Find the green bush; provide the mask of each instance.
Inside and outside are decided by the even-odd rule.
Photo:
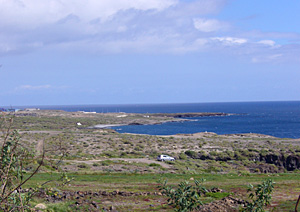
[[[179,159],[182,160],[186,160],[187,159],[187,155],[183,153],[180,153],[179,155]]]
[[[204,179],[200,180],[202,181],[194,180],[194,185],[192,185],[187,181],[186,181],[179,183],[177,187],[167,186],[167,182],[166,180],[160,185],[158,187],[161,192],[168,197],[168,203],[174,207],[175,211],[182,212],[192,211],[201,205],[203,205],[202,200],[201,202],[200,197],[201,195],[206,193],[207,192],[206,188],[202,185],[205,180]]]
[[[194,151],[190,150],[186,150],[188,151],[185,151],[185,154],[190,157],[194,159],[198,157],[198,154]]]
[[[126,157],[127,155],[127,153],[126,152],[122,152],[120,155],[120,157]]]
[[[156,163],[150,163],[149,166],[152,167],[161,167],[161,165]]]
[[[174,161],[165,161],[165,163],[172,165],[176,164],[175,163]]]
[[[88,168],[88,165],[83,163],[76,166],[79,168],[83,168],[81,169]]]
[[[104,166],[108,166],[112,164],[112,161],[108,160],[103,160],[105,161],[101,161],[101,165]]]
[[[248,203],[244,209],[243,208],[243,212],[263,212],[265,211],[264,208],[265,207],[269,205],[272,197],[271,195],[273,191],[274,187],[274,183],[272,179],[268,179],[266,180],[265,180],[255,188],[254,187],[253,185],[249,184],[248,188],[248,192],[252,192],[249,195],[249,197],[252,201]]]
[[[234,153],[235,155],[234,156],[236,160],[241,161],[249,159],[248,158],[242,155],[239,151],[235,151]]]
[[[0,113],[0,132],[1,130],[0,139],[1,146],[0,149],[0,183],[1,181],[0,190],[0,211],[33,211],[29,204],[34,194],[43,186],[32,186],[32,189],[28,192],[22,192],[21,186],[25,185],[45,165],[59,171],[59,165],[62,161],[56,161],[55,163],[48,158],[49,162],[45,162],[45,155],[46,153],[54,155],[54,156],[60,154],[65,155],[64,149],[62,143],[63,142],[62,137],[59,137],[57,142],[49,140],[46,144],[43,141],[43,146],[48,145],[58,146],[60,147],[51,149],[49,146],[46,152],[44,149],[39,152],[35,152],[32,147],[22,140],[17,130],[12,131],[10,130],[12,126],[13,120],[12,118]],[[64,183],[68,183],[71,181],[64,173],[58,180]],[[41,185],[44,185],[51,181],[47,181]],[[26,168],[30,168],[30,170],[26,170]],[[50,180],[53,181],[58,181],[56,180]],[[26,172],[28,173],[26,177]]]
[[[209,154],[212,156],[218,156],[219,154],[219,153],[215,151],[211,151]]]

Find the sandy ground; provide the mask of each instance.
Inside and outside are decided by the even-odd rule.
[[[123,124],[100,124],[96,125],[93,126],[87,128],[89,129],[100,129],[112,127],[119,126],[123,126]]]

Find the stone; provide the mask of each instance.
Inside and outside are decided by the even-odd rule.
[[[81,205],[83,202],[80,200],[79,200],[75,202],[75,205]]]
[[[94,201],[92,201],[91,204],[93,206],[96,208],[98,208],[98,206],[96,202]]]
[[[221,192],[219,193],[223,192],[223,190],[219,188],[215,188],[217,187],[213,188],[212,187],[211,192],[216,193]]]
[[[38,209],[45,209],[48,207],[44,204],[40,203],[36,205],[35,208]]]

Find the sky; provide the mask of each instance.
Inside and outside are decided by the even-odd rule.
[[[0,106],[50,105],[111,104],[182,103],[221,102],[260,101],[300,101],[300,0],[292,0],[140,0],[0,0]]]

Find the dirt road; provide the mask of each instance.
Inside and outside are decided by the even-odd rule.
[[[168,164],[167,163],[158,161],[153,159],[141,158],[102,158],[104,159],[90,160],[83,161],[75,160],[67,160],[69,161],[63,160],[66,162],[84,163],[88,164],[92,164],[96,162],[99,162],[107,160],[118,161],[118,160],[121,161],[131,162],[140,163],[144,163],[148,164],[155,163],[160,165],[164,168],[170,168],[172,167]]]

